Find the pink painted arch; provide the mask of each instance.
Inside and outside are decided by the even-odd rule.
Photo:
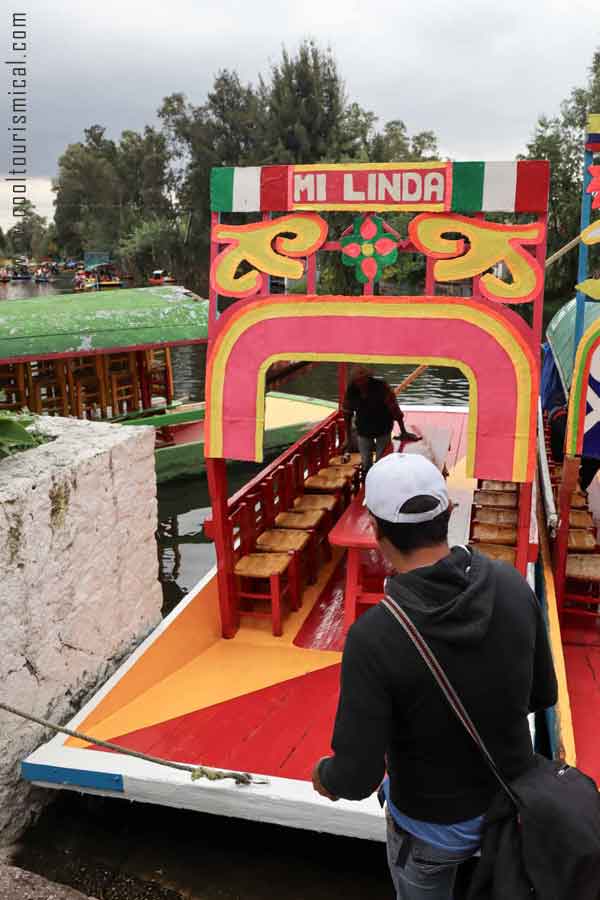
[[[264,376],[269,365],[276,359],[430,363],[460,367],[470,381],[470,447],[467,462],[468,475],[506,480],[531,481],[535,463],[535,420],[538,374],[534,356],[522,333],[501,314],[480,303],[432,298],[364,298],[320,297],[313,300],[275,297],[251,303],[225,320],[211,350],[207,368],[207,456],[261,461],[264,418]]]

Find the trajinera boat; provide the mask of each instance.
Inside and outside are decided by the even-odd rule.
[[[339,687],[341,653],[349,624],[370,604],[380,600],[385,569],[363,508],[357,457],[343,458],[344,418],[339,407],[230,497],[226,460],[262,461],[265,441],[265,375],[272,364],[279,361],[338,362],[340,398],[344,395],[348,363],[407,363],[458,367],[469,383],[469,406],[405,406],[406,427],[424,438],[399,450],[426,453],[446,474],[454,507],[450,527],[451,543],[472,542],[489,555],[509,561],[529,579],[546,608],[559,682],[558,712],[531,725],[537,741],[549,739],[552,752],[574,761],[571,722],[549,552],[536,497],[536,452],[549,169],[547,161],[291,165],[214,169],[211,178],[212,223],[206,394],[205,455],[213,512],[204,528],[216,544],[218,563],[70,722],[70,727],[91,737],[204,770],[191,773],[94,747],[89,741],[58,734],[23,761],[23,776],[38,784],[204,811],[383,841],[386,823],[375,797],[359,802],[328,802],[313,791],[310,778],[315,761],[328,752]],[[402,251],[425,257],[425,292],[418,296],[377,294],[378,280]],[[349,297],[317,293],[318,255],[335,254],[352,270],[363,293]],[[269,278],[306,279],[306,294],[270,294]],[[406,238],[384,218],[398,212],[412,214]],[[468,278],[471,295],[452,298],[441,293]],[[341,213],[350,218],[346,230],[339,225]]]
[[[72,294],[3,302],[0,319],[0,408],[16,411],[27,408],[33,412],[121,422],[138,426],[150,425],[156,429],[156,473],[159,482],[182,476],[198,474],[204,470],[205,403],[175,397],[171,348],[183,345],[206,345],[208,334],[208,302],[179,286],[100,292],[88,297]],[[267,397],[267,424],[266,445],[270,453],[289,445],[330,412],[332,403],[273,392]],[[281,372],[268,375],[273,382]]]
[[[151,285],[173,284],[175,279],[166,270],[158,269],[153,271],[151,275],[148,279],[148,284]]]
[[[584,151],[581,233],[576,297],[560,309],[547,328],[542,378],[540,435],[540,470],[552,558],[551,564],[564,653],[578,765],[600,782],[600,755],[597,726],[600,715],[600,696],[597,685],[600,674],[600,548],[597,537],[600,520],[600,486],[597,475],[600,464],[600,306],[592,301],[600,301],[600,277],[588,277],[588,247],[600,243],[600,220],[592,221],[592,211],[600,208],[600,165],[594,165],[594,160],[600,153],[600,113],[589,117]]]

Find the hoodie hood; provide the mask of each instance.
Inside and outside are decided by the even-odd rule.
[[[434,564],[390,577],[386,583],[386,592],[404,608],[425,638],[436,638],[452,644],[472,645],[480,643],[487,633],[494,608],[495,582],[493,565],[489,559],[476,551],[458,546],[452,549],[448,555]]]

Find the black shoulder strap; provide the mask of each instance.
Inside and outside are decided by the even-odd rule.
[[[381,603],[403,628],[425,662],[454,712],[482,753],[487,763],[500,784],[515,805],[518,805],[518,799],[501,775],[494,761],[466,710],[434,654],[412,621],[393,598],[386,594]]]

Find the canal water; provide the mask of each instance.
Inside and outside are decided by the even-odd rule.
[[[119,800],[80,796],[66,791],[49,807],[24,838],[15,863],[102,900],[262,900],[273,897],[289,900],[325,900],[342,893],[349,900],[391,900],[392,890],[387,876],[384,845],[165,808],[132,804]],[[158,493],[159,519],[156,544],[166,614],[215,563],[214,547],[203,537],[202,524],[209,512],[209,499],[204,476],[160,485]],[[467,383],[459,370],[431,367],[402,394],[401,403],[405,409],[419,403],[460,405],[467,402]],[[204,348],[186,347],[173,351],[175,394],[195,400],[203,399]],[[336,400],[337,377],[335,364],[320,364],[285,383],[285,392]],[[67,292],[72,288],[70,275],[50,285],[27,283],[0,285],[0,299],[30,299],[36,296]],[[379,366],[376,372],[395,387],[413,370],[412,366]],[[229,478],[232,493],[261,467],[248,465],[235,469]]]

